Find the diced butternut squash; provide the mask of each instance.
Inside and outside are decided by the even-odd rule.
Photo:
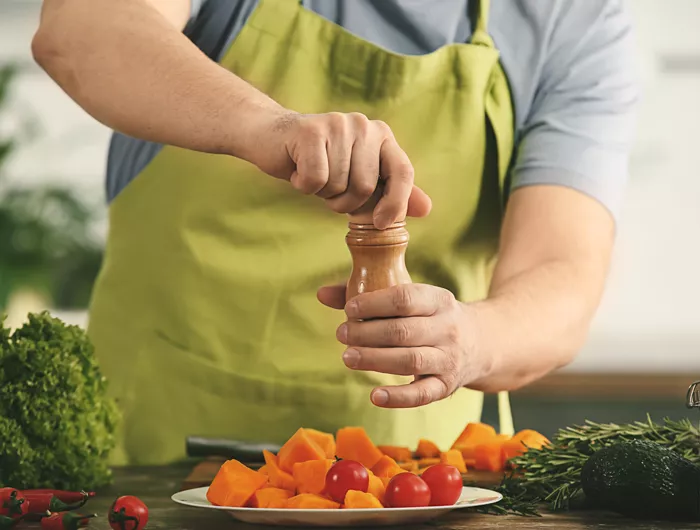
[[[440,463],[440,458],[423,458],[419,460],[418,461],[418,465],[419,469],[424,468],[426,468]]]
[[[385,488],[385,490],[389,483],[393,477],[380,477],[380,479],[382,482]]]
[[[250,506],[256,508],[262,508],[275,509],[286,508],[288,499],[294,495],[294,492],[283,489],[271,487],[267,487],[258,490],[254,493],[251,499]]]
[[[339,458],[344,459],[357,461],[369,469],[373,468],[383,455],[370,439],[363,427],[346,427],[338,430],[336,437],[336,453]]]
[[[512,440],[522,442],[527,448],[540,449],[544,446],[550,444],[549,440],[537,431],[527,429],[519,432],[513,436]]]
[[[296,487],[296,491],[300,494],[305,493],[318,494],[322,494],[325,488],[326,474],[333,464],[335,460],[327,459],[322,460],[312,460],[304,462],[299,462],[294,464],[292,473]]]
[[[219,506],[242,507],[246,505],[255,492],[267,484],[268,478],[264,475],[247,467],[243,464],[235,460],[229,460],[222,465],[207,491],[207,499],[213,504]]]
[[[511,435],[505,434],[497,434],[496,439],[501,442],[504,442],[509,440],[513,437]]]
[[[277,455],[278,467],[287,473],[291,473],[295,463],[311,460],[322,460],[326,458],[325,452],[307,433],[305,429],[301,428],[281,447]]]
[[[327,459],[335,459],[336,453],[336,444],[333,434],[327,433],[313,429],[306,428],[305,430],[308,437],[316,443],[324,452]]]
[[[474,459],[466,459],[465,457],[464,461],[467,468],[467,469],[471,468],[475,468],[476,462],[476,460]]]
[[[386,488],[386,486],[382,479],[382,478],[376,476],[370,471],[369,475],[369,479],[368,492],[374,495],[378,499],[380,503],[384,504],[384,499]],[[389,481],[390,479],[388,476],[387,478]]]
[[[379,445],[378,448],[383,454],[390,457],[396,461],[397,463],[410,461],[412,458],[412,451],[407,447],[396,446],[386,445]]]
[[[504,467],[501,450],[503,444],[497,440],[476,446],[475,455],[475,466],[476,470],[498,472],[503,471]]]
[[[269,471],[266,465],[262,465],[258,470],[258,472],[262,474],[267,476],[269,473]]]
[[[410,460],[412,461],[399,463],[398,466],[405,471],[416,473],[418,470],[418,461],[416,460]]]
[[[371,469],[372,473],[378,477],[392,477],[395,475],[405,471],[390,457],[383,455],[375,465]]]
[[[435,443],[429,440],[424,439],[420,439],[416,451],[416,455],[419,459],[428,458],[439,458],[440,450]]]
[[[291,509],[336,509],[340,508],[340,504],[319,495],[303,493],[290,498],[287,502],[287,507]]]
[[[460,446],[473,445],[477,443],[484,443],[496,437],[496,431],[492,426],[482,423],[468,423],[451,448],[457,448]],[[463,451],[464,458],[469,458],[464,453]]]
[[[510,440],[502,444],[501,448],[504,465],[512,458],[520,456],[526,452],[527,448],[521,441],[514,440]]]
[[[295,482],[293,476],[280,468],[278,464],[278,457],[272,453],[266,450],[263,450],[263,454],[266,462],[267,474],[270,486],[287,490],[294,491],[295,489]]]
[[[350,509],[372,509],[383,508],[383,506],[379,500],[372,494],[354,490],[349,490],[346,494],[343,506],[343,508]]]
[[[442,453],[441,452],[440,461],[441,463],[451,465],[455,467],[462,473],[466,473],[467,471],[466,465],[463,457],[460,451],[455,449],[451,449],[447,451]]]

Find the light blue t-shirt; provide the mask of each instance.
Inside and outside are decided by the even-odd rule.
[[[489,31],[501,53],[501,62],[509,80],[516,117],[516,150],[511,176],[511,189],[534,184],[554,184],[574,188],[596,199],[618,217],[628,173],[628,157],[633,139],[634,115],[638,93],[631,22],[623,0],[491,0]],[[447,44],[467,42],[471,34],[470,5],[474,0],[306,0],[301,3],[307,8],[363,38],[396,53],[414,55],[430,53]],[[216,61],[235,39],[259,0],[193,0],[193,15],[184,33],[211,58]],[[107,174],[107,194],[110,202],[148,163],[163,146],[127,137],[116,133],[110,146]]]

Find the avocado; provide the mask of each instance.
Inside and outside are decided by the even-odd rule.
[[[598,508],[611,510],[629,517],[651,519],[685,521],[700,521],[700,467],[673,451],[653,442],[638,440],[617,443],[596,451],[587,461],[581,470],[581,482],[585,495],[592,505]]]

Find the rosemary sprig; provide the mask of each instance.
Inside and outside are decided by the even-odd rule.
[[[523,471],[506,476],[497,490],[504,495],[504,500],[497,504],[479,509],[483,513],[507,513],[521,515],[538,515],[537,506],[544,503],[552,511],[563,510],[584,505],[585,501],[580,482],[580,472],[587,459],[597,450],[617,442],[642,439],[654,442],[677,452],[689,460],[700,464],[700,424],[696,425],[687,419],[675,421],[666,418],[663,424],[655,424],[648,415],[647,421],[621,425],[613,424],[601,424],[588,421],[583,425],[566,427],[556,434],[551,445],[538,450],[530,449],[523,455],[510,460],[516,469]]]

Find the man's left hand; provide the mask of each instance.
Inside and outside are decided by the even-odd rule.
[[[372,402],[379,407],[402,408],[422,406],[448,397],[462,386],[487,374],[492,368],[492,359],[480,358],[474,346],[474,332],[471,313],[468,305],[458,302],[449,290],[423,284],[404,284],[382,290],[361,294],[345,303],[345,290],[344,286],[324,287],[318,293],[319,300],[327,306],[345,310],[348,319],[337,330],[337,339],[348,347],[343,354],[344,362],[349,369],[416,377],[412,384],[375,388],[371,395]]]

